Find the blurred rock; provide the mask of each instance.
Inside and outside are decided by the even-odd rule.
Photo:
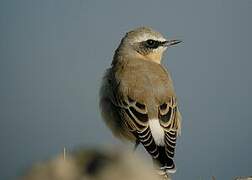
[[[74,153],[68,154],[65,159],[61,156],[46,162],[39,163],[33,166],[20,180],[158,180],[169,179],[171,178],[160,177],[154,168],[151,163],[147,162],[131,152],[123,151],[100,151],[92,149],[87,150],[80,150]]]
[[[234,179],[236,180],[252,180],[252,176],[248,177],[238,177]]]

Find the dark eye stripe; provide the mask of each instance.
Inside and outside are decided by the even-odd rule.
[[[145,43],[145,47],[149,48],[154,49],[158,48],[161,44],[162,46],[162,42],[150,39],[146,41],[145,41],[144,45]]]

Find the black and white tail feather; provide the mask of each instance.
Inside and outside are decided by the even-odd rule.
[[[121,112],[126,121],[127,126],[137,139],[135,149],[140,142],[152,157],[154,161],[159,165],[162,172],[171,173],[176,173],[176,168],[173,159],[175,152],[176,140],[177,136],[180,132],[180,122],[181,118],[178,109],[175,97],[171,97],[169,101],[158,106],[158,119],[149,119],[148,115],[148,111],[146,105],[140,103],[135,101],[131,98],[128,98],[128,101],[124,101],[121,107]]]

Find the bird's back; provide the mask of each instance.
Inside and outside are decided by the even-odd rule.
[[[115,71],[120,73],[115,73],[115,78],[118,79],[119,84],[119,91],[140,103],[146,104],[148,106],[152,106],[159,105],[169,100],[169,98],[175,96],[175,92],[173,86],[172,80],[167,70],[161,65],[150,61],[138,60],[130,60],[119,67]]]

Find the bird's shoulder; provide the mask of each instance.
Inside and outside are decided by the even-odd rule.
[[[125,97],[126,96],[136,100],[143,103],[146,99],[146,97],[150,98],[154,98],[162,100],[167,99],[170,97],[175,96],[172,80],[168,71],[161,65],[156,63],[140,60],[136,61],[130,61],[123,63],[119,66],[113,67],[110,71],[110,75],[111,83],[113,83],[113,87],[117,86],[116,93],[121,94]]]
[[[145,83],[166,83],[172,80],[169,73],[164,66],[161,65],[153,62],[142,60],[132,60],[126,62],[120,66],[115,68],[115,73],[116,77],[122,81],[130,83],[136,83],[140,85],[141,85]]]

